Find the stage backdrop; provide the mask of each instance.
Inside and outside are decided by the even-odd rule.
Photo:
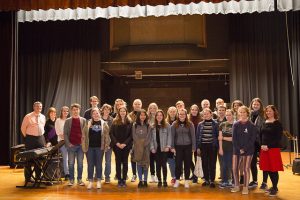
[[[54,106],[59,114],[60,108],[65,105],[69,106],[76,102],[82,104],[82,112],[89,107],[89,97],[93,95],[100,96],[100,77],[101,41],[101,19],[93,21],[78,21],[26,23],[20,24],[19,35],[20,42],[19,73],[19,90],[18,105],[19,121],[19,125],[24,115],[32,110],[32,105],[34,101],[41,101],[44,106],[44,114],[50,106]]]
[[[300,12],[292,12],[287,15],[284,13],[276,13],[248,14],[237,16],[230,16],[230,34],[231,48],[231,76],[230,80],[231,90],[231,99],[240,99],[248,106],[252,98],[256,97],[260,97],[265,105],[270,104],[277,106],[280,112],[280,121],[284,124],[284,129],[289,131],[295,135],[299,135],[299,118],[300,114],[299,107],[300,94],[299,87],[300,45]],[[288,42],[290,43],[291,49],[291,56],[289,59]],[[288,38],[287,31],[290,33]]]

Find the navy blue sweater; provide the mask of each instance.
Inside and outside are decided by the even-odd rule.
[[[253,155],[255,147],[254,142],[255,144],[256,137],[258,133],[258,130],[252,122],[248,121],[244,123],[244,122],[237,121],[233,126],[233,136],[232,140],[233,144],[233,154],[236,155],[240,155],[240,150],[244,150],[245,153],[242,155]]]

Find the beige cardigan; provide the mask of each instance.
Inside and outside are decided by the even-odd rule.
[[[111,140],[109,134],[109,128],[108,123],[101,119],[102,130],[101,137],[101,150],[104,150],[105,152],[110,148],[110,144]],[[87,152],[88,151],[89,143],[89,129],[91,126],[91,120],[88,120],[83,129],[83,133],[84,133],[82,137],[82,148],[83,152]]]

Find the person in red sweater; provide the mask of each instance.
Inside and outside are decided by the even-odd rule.
[[[84,156],[82,148],[82,138],[83,134],[82,131],[86,122],[86,118],[80,117],[80,111],[81,107],[79,104],[75,103],[71,105],[71,113],[72,117],[68,118],[65,123],[64,126],[64,133],[65,145],[67,149],[68,153],[68,159],[70,177],[69,186],[73,186],[74,184],[74,169],[75,157],[77,160],[77,181],[78,185],[83,186],[85,185],[83,181],[82,182],[83,160]]]

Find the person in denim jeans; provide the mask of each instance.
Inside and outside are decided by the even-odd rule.
[[[104,172],[105,178],[105,183],[110,183],[111,165],[112,148],[109,147],[105,153],[105,168]],[[101,110],[101,117],[107,124],[110,131],[110,129],[112,125],[113,119],[110,115],[110,114],[112,111],[112,106],[108,104],[103,104],[103,105],[100,110]],[[110,138],[109,139],[110,141]]]
[[[227,121],[221,123],[219,127],[219,134],[218,138],[219,142],[219,153],[221,157],[223,164],[221,169],[222,171],[222,183],[218,186],[222,189],[228,187],[230,188],[233,184],[229,182],[229,180],[232,176],[232,157],[233,153],[232,138],[232,128],[234,121],[234,114],[233,110],[229,109],[227,109],[225,113],[226,119]]]
[[[169,151],[168,154],[167,163],[168,163],[171,176],[172,177],[171,182],[172,186],[174,184],[176,180],[175,169],[175,157],[173,152]],[[176,107],[172,106],[168,108],[166,120],[171,126],[173,122],[177,120],[177,111]]]
[[[71,105],[71,111],[72,117],[68,118],[65,123],[64,126],[64,133],[65,145],[67,149],[68,153],[68,161],[70,177],[69,186],[73,186],[74,184],[74,169],[75,157],[77,160],[77,177],[78,185],[83,186],[85,185],[83,181],[82,182],[83,160],[84,156],[82,148],[82,135],[83,135],[82,131],[84,126],[86,122],[85,118],[80,117],[80,111],[81,107],[79,104],[75,103]]]
[[[92,189],[93,180],[94,168],[96,168],[97,183],[97,189],[101,188],[102,165],[103,155],[105,150],[106,152],[109,148],[110,143],[109,132],[109,128],[106,122],[100,118],[100,112],[98,108],[91,109],[92,119],[87,122],[84,128],[83,144],[82,148],[84,152],[87,152],[88,170],[88,177],[89,183],[86,189]]]

